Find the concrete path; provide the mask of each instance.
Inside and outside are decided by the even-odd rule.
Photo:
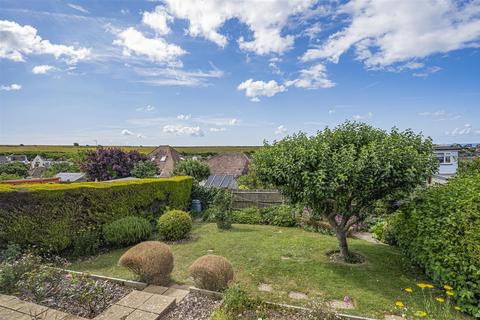
[[[367,232],[355,232],[354,234],[353,232],[353,237],[359,239],[364,240],[371,243],[380,244],[385,244],[373,237],[371,233]]]

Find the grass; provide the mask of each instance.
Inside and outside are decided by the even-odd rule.
[[[0,154],[26,154],[33,157],[37,154],[45,154],[49,156],[60,157],[67,157],[76,155],[78,152],[92,150],[96,148],[93,146],[84,146],[50,145],[26,145],[22,146],[18,145],[0,145]],[[250,153],[261,147],[257,146],[179,146],[174,147],[177,151],[185,155],[207,155],[220,153],[239,152],[245,152]],[[137,150],[142,153],[148,153],[154,150],[157,146],[121,146],[120,148],[128,151],[133,150]]]
[[[395,313],[394,302],[402,296],[402,289],[408,287],[414,288],[414,295],[422,293],[416,291],[415,283],[422,280],[422,275],[411,268],[396,248],[384,245],[374,244],[361,240],[349,239],[350,249],[360,253],[368,259],[364,264],[348,265],[329,261],[325,253],[338,247],[334,237],[307,232],[297,228],[286,228],[252,225],[235,225],[231,231],[219,231],[214,224],[196,225],[193,232],[198,238],[194,241],[172,245],[175,261],[175,267],[172,275],[175,282],[191,284],[188,273],[188,268],[194,260],[203,255],[211,253],[224,256],[231,261],[235,269],[235,279],[249,292],[271,301],[295,304],[299,304],[299,300],[290,300],[287,293],[294,290],[306,293],[311,297],[322,297],[327,300],[341,299],[345,296],[352,297],[357,308],[347,313],[383,318],[385,313]],[[84,261],[75,263],[70,267],[74,270],[127,279],[135,279],[134,275],[126,269],[116,265],[118,260],[126,248],[112,251]],[[273,292],[258,292],[257,287],[261,282],[273,285]]]

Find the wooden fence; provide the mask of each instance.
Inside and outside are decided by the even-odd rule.
[[[233,203],[232,205],[233,209],[238,209],[250,207],[257,207],[261,208],[275,206],[285,203],[284,197],[276,190],[232,190],[233,196]]]

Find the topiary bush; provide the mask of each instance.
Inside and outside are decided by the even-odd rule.
[[[233,280],[234,272],[231,263],[223,257],[214,255],[206,255],[199,258],[190,266],[189,270],[190,274],[194,280],[195,285],[200,288],[213,291],[220,291],[225,289],[228,287],[228,283]]]
[[[255,207],[249,207],[251,208],[246,208],[238,210],[235,210],[231,212],[231,222],[233,223],[244,224],[261,224],[263,220],[261,214],[260,209],[259,209]]]
[[[140,280],[150,284],[161,285],[168,285],[170,281],[170,275],[173,269],[173,255],[169,246],[159,241],[145,241],[134,246],[125,252],[119,259],[119,264],[129,269],[137,275],[139,276]]]
[[[125,246],[137,243],[144,240],[148,239],[151,235],[152,229],[149,221],[143,218],[135,216],[129,216],[112,222],[107,224],[103,226],[103,236],[105,240],[109,245],[116,246]]]
[[[0,243],[16,243],[22,246],[34,246],[42,251],[59,253],[72,248],[78,230],[99,229],[103,225],[127,216],[138,216],[151,220],[156,219],[162,210],[167,206],[173,209],[186,209],[190,201],[190,195],[193,179],[189,177],[174,177],[176,178],[151,179],[111,182],[95,182],[64,184],[8,185],[0,185]]]
[[[191,230],[193,225],[192,219],[188,213],[184,211],[178,210],[170,210],[163,214],[158,220],[157,226],[159,232],[162,239],[170,241],[174,241],[184,239]]]
[[[213,206],[216,210],[215,217],[218,229],[226,230],[231,228],[231,219],[230,215],[232,203],[232,195],[230,191],[225,189],[218,189],[214,197],[213,202]]]
[[[480,317],[480,174],[451,179],[446,185],[430,187],[413,200],[403,206],[391,222],[394,233],[400,247],[412,261],[421,266],[430,277],[440,286],[447,285],[453,287],[454,297],[461,310],[475,316]]]
[[[277,206],[263,209],[263,218],[266,224],[277,226],[288,227],[292,227],[297,225],[297,221],[295,217],[295,209],[290,206],[286,205]]]

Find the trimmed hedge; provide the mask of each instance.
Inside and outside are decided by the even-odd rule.
[[[77,230],[88,229],[95,229],[100,230],[103,225],[127,216],[140,216],[152,221],[158,217],[166,206],[177,209],[186,209],[189,203],[192,184],[192,177],[176,177],[172,178],[148,179],[110,182],[95,182],[64,184],[22,185],[0,185],[0,242],[9,242],[24,245],[34,245],[44,251],[59,252],[71,246]]]
[[[138,243],[149,238],[152,232],[152,226],[148,220],[137,216],[128,216],[104,225],[103,228],[103,236],[106,242],[111,245],[116,246],[124,246]]]
[[[424,268],[426,273],[440,286],[448,285],[454,288],[454,297],[461,310],[475,316],[480,316],[480,175],[453,178],[446,185],[432,187],[423,192],[416,198],[402,207],[399,213],[389,220],[392,225],[394,234],[399,245],[406,254],[417,264]]]
[[[170,210],[165,213],[158,219],[157,226],[159,232],[162,239],[170,241],[175,241],[179,240],[184,239],[191,230],[193,226],[193,222],[191,217],[187,212],[179,210]]]

